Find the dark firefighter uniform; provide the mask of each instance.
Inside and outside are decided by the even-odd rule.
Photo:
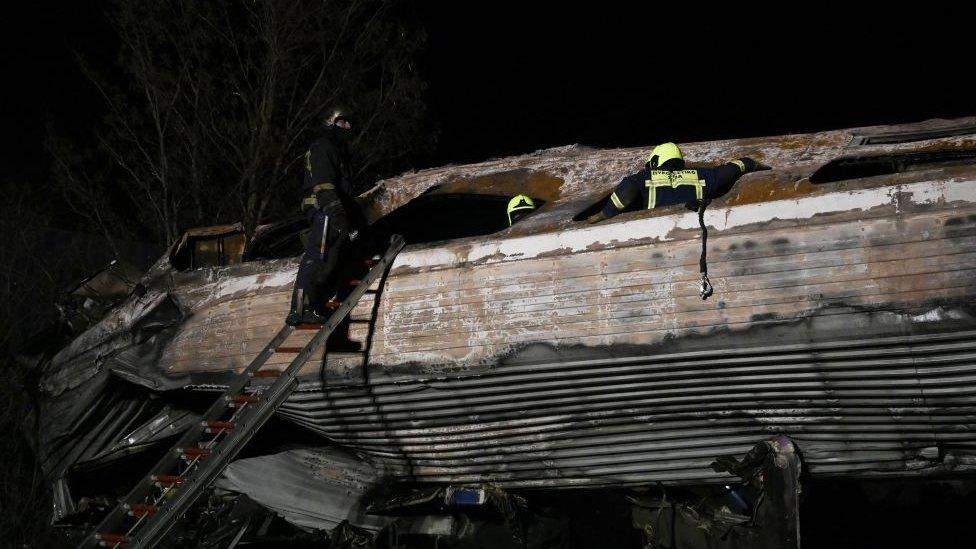
[[[642,208],[648,209],[678,204],[695,204],[704,198],[711,200],[725,195],[742,175],[756,170],[758,164],[750,158],[741,158],[717,167],[668,170],[657,170],[647,167],[634,174],[624,177],[611,195],[602,212],[605,217],[611,217],[620,213],[638,201]]]
[[[319,315],[329,297],[322,294],[322,290],[334,289],[338,261],[348,238],[352,210],[357,207],[351,196],[351,188],[348,173],[348,151],[347,146],[350,130],[332,124],[311,144],[305,155],[305,173],[303,189],[307,194],[302,203],[302,209],[309,221],[310,229],[296,279],[291,311],[288,318],[288,323],[314,322],[323,320]]]
[[[601,212],[589,218],[591,223],[614,216],[638,204],[640,208],[648,209],[684,203],[695,210],[702,199],[711,200],[725,195],[742,174],[770,168],[750,158],[741,158],[717,167],[686,169],[682,153],[675,143],[666,143],[656,147],[652,152],[644,169],[623,178],[613,192]]]

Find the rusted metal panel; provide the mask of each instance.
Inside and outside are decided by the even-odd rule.
[[[420,254],[405,254],[386,291],[380,335],[370,361],[384,366],[412,362],[427,364],[490,361],[532,341],[556,344],[650,344],[712,327],[741,328],[760,316],[768,320],[806,315],[838,301],[854,306],[911,307],[925,301],[965,299],[971,294],[975,239],[971,223],[948,224],[976,212],[968,202],[956,199],[953,206],[937,213],[931,206],[956,193],[976,200],[976,183],[959,183],[963,190],[923,186],[912,193],[934,192],[931,202],[905,200],[899,213],[882,201],[863,210],[820,216],[817,220],[772,218],[773,228],[761,222],[719,231],[712,240],[710,269],[718,291],[716,301],[703,303],[696,297],[698,244],[688,233],[674,240],[587,251],[601,234],[582,239],[563,238],[576,247],[548,255],[549,249],[561,250],[561,243],[545,242],[535,258],[493,253],[497,248],[484,244],[485,251],[466,249],[452,256],[437,248],[438,265]],[[712,213],[731,227],[736,212],[732,209]],[[466,266],[476,252],[492,258],[477,267]],[[863,200],[865,205],[889,195],[866,198],[844,194],[843,199]],[[665,225],[657,230],[674,232]],[[778,211],[789,214],[788,205]]]

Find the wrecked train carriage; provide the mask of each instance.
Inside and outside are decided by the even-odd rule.
[[[413,243],[398,256],[376,304],[366,295],[354,311],[351,336],[368,345],[367,365],[359,354],[332,353],[304,368],[302,385],[277,414],[357,453],[381,474],[407,482],[462,483],[488,482],[513,487],[617,486],[658,482],[690,484],[727,479],[708,467],[716,456],[740,454],[777,432],[792,435],[812,475],[872,476],[970,472],[976,464],[976,366],[972,366],[974,258],[976,244],[976,119],[681,145],[692,165],[715,163],[749,154],[775,169],[747,176],[707,210],[709,270],[716,294],[706,302],[697,297],[700,239],[697,214],[676,207],[628,213],[594,226],[579,221],[601,204],[621,176],[638,169],[645,149],[597,150],[574,146],[475,164],[426,170],[383,181],[360,198],[377,227],[404,232]],[[216,388],[251,360],[282,324],[297,264],[294,258],[241,262],[227,254],[223,266],[177,269],[168,256],[149,271],[144,296],[131,298],[54,357],[42,382],[50,400],[45,446],[62,469],[154,441],[188,415],[173,408],[119,419],[105,395],[112,377],[158,392]],[[545,206],[513,227],[505,229],[504,202],[519,191],[539,199]],[[166,426],[127,445],[128,430],[153,423]],[[315,477],[316,460],[297,461]],[[233,230],[212,230],[235,243]],[[117,421],[95,417],[112,409]],[[235,482],[246,492],[246,475]]]

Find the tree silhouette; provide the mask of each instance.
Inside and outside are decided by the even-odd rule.
[[[51,129],[48,146],[55,159],[54,174],[66,199],[82,217],[105,234],[128,228],[168,245],[187,227],[242,221],[249,234],[260,222],[297,212],[302,154],[330,108],[341,103],[357,115],[359,134],[352,144],[354,179],[361,189],[376,176],[405,168],[405,157],[432,144],[433,134],[424,129],[423,84],[414,61],[425,38],[422,30],[411,21],[409,5],[394,1],[328,0],[236,0],[225,2],[190,0],[115,0],[106,11],[120,43],[116,64],[99,68],[83,54],[76,55],[80,65],[105,102],[107,113],[90,135],[76,140]]]

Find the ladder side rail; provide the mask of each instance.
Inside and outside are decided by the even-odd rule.
[[[297,375],[300,369],[311,357],[314,352],[325,343],[337,326],[348,316],[372,283],[383,274],[405,244],[402,237],[395,237],[381,260],[368,272],[366,276],[343,301],[313,338],[293,360],[272,385],[262,393],[262,402],[244,411],[237,423],[237,427],[213,450],[213,454],[200,464],[181,490],[176,493],[157,514],[149,519],[140,531],[134,534],[130,547],[152,547],[160,541],[176,523],[179,516],[185,512],[202,493],[204,489],[224,470],[229,463],[293,391],[297,384]]]
[[[372,351],[372,346],[383,293],[388,276],[392,266],[392,261],[385,266],[379,277],[378,289],[374,292],[374,298],[370,313],[370,318],[368,324],[367,333],[363,343],[362,356],[362,368],[363,384],[366,385],[369,381],[368,369],[369,361],[369,357]]]

